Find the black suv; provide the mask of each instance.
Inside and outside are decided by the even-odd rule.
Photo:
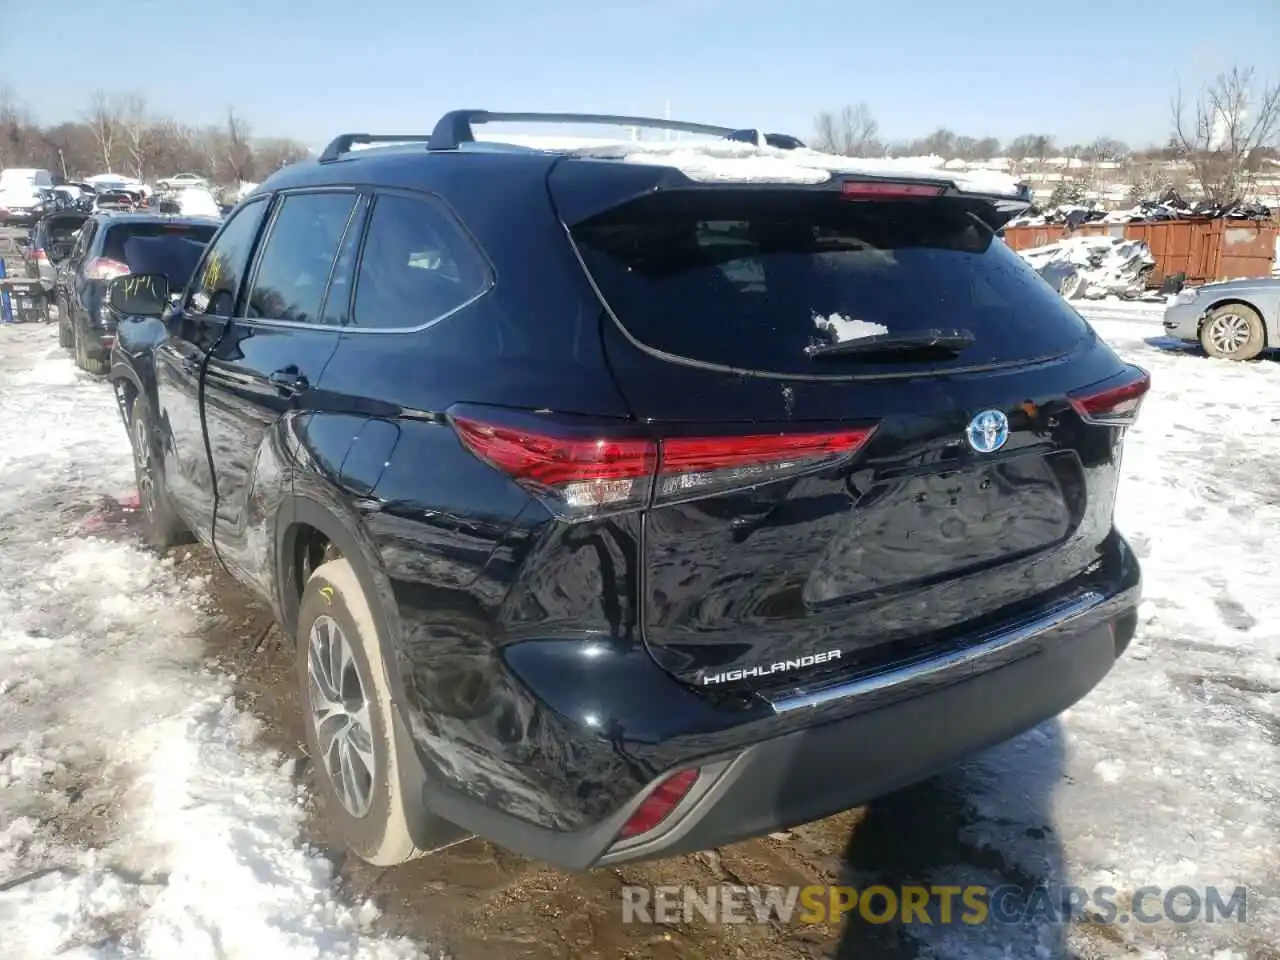
[[[205,247],[221,224],[216,219],[171,217],[157,214],[99,213],[82,219],[77,240],[56,268],[55,297],[58,309],[60,346],[71,349],[78,367],[101,375],[108,371],[108,355],[115,336],[115,318],[104,302],[104,293],[111,280],[131,274],[163,274],[171,285],[179,289],[185,286]]]
[[[175,309],[163,278],[133,277],[113,285],[108,299],[121,318],[112,369],[153,543],[167,544],[189,529],[268,601],[294,643],[317,786],[351,850],[373,863],[392,864],[473,833],[530,856],[575,869],[706,848],[832,814],[909,783],[1058,714],[1102,680],[1135,632],[1140,566],[1112,522],[1123,438],[1150,384],[1145,372],[1126,363],[992,232],[1027,204],[1026,190],[980,195],[948,179],[841,174],[838,158],[721,142],[666,155],[654,146],[548,151],[474,142],[472,124],[544,115],[448,113],[430,135],[353,151],[379,137],[340,136],[319,159],[278,172],[231,213]],[[672,125],[725,136],[731,129]]]

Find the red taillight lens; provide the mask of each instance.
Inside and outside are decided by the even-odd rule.
[[[560,516],[583,518],[598,514],[603,509],[616,510],[644,506],[648,501],[658,457],[656,442],[645,439],[612,439],[577,437],[558,437],[481,422],[470,418],[453,417],[453,425],[466,446],[480,458],[538,493]]]
[[[37,248],[32,251],[32,260],[39,262],[48,262],[48,257],[45,250],[41,248]]]
[[[127,264],[112,259],[99,257],[91,261],[86,265],[85,272],[86,278],[96,280],[109,281],[119,277],[129,275],[130,269]]]
[[[627,821],[618,835],[618,839],[625,839],[648,833],[664,821],[687,794],[698,778],[698,770],[692,769],[674,774],[663,781],[647,796],[636,811]]]
[[[1150,388],[1151,383],[1149,374],[1141,368],[1133,367],[1120,383],[1110,381],[1070,394],[1069,399],[1073,407],[1086,422],[1101,425],[1128,425],[1135,421],[1141,405]]]
[[[671,502],[754,485],[783,477],[811,471],[847,458],[865,443],[873,430],[868,428],[835,432],[704,438],[668,438],[661,443],[662,462],[657,480],[656,502]]]
[[[945,187],[940,185],[903,182],[873,181],[844,181],[841,185],[841,195],[844,199],[863,200],[917,198],[938,197],[944,193]]]
[[[535,493],[559,518],[577,520],[659,504],[671,503],[749,487],[783,478],[808,473],[847,459],[865,443],[874,428],[850,429],[830,432],[714,437],[676,437],[659,440],[636,437],[603,438],[595,435],[558,434],[505,423],[500,424],[456,414],[451,420],[462,442],[477,456]]]

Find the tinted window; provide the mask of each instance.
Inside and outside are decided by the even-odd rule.
[[[215,225],[148,223],[122,223],[109,226],[103,240],[103,257],[127,264],[132,274],[164,274],[169,280],[171,290],[179,291],[185,288],[206,246],[216,231]]]
[[[357,198],[355,193],[319,193],[290,196],[285,199],[265,241],[247,308],[247,317],[298,322],[317,322],[325,292],[337,253]]]
[[[574,228],[573,232],[589,271],[616,315],[635,337],[651,347],[699,361],[770,372],[841,375],[872,360],[853,357],[814,359],[805,348],[881,333],[903,333],[931,328],[966,329],[977,341],[953,359],[934,361],[939,366],[958,366],[1038,357],[1063,352],[1089,333],[1086,325],[1040,277],[975,219],[953,204],[851,203],[820,195],[716,193],[697,196],[662,194],[624,206]]]
[[[484,258],[452,218],[439,205],[429,200],[387,195],[377,198],[371,215],[358,274],[352,323],[363,328],[412,328],[439,318],[484,292],[490,281]]]
[[[235,306],[236,297],[256,239],[266,205],[265,200],[259,200],[241,207],[226,224],[205,259],[188,301],[188,308],[194,312],[230,317]]]

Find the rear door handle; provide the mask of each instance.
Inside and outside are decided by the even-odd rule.
[[[200,358],[193,355],[185,355],[181,362],[181,368],[184,374],[191,376],[196,376],[199,372],[201,364]]]
[[[268,378],[271,384],[282,394],[289,396],[297,395],[306,389],[309,385],[307,378],[293,369],[286,368],[272,372]]]

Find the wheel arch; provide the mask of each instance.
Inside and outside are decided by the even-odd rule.
[[[1274,342],[1268,321],[1266,312],[1257,304],[1244,298],[1238,297],[1225,297],[1214,302],[1205,308],[1198,321],[1196,330],[1197,338],[1201,335],[1203,328],[1211,313],[1225,306],[1239,306],[1247,308],[1259,316],[1262,323],[1264,342],[1264,348],[1270,347]]]
[[[429,774],[412,735],[406,713],[405,683],[399,652],[399,618],[390,583],[374,548],[357,519],[336,506],[328,506],[308,497],[293,495],[281,506],[277,524],[277,593],[282,626],[291,645],[295,640],[302,593],[298,565],[300,538],[317,534],[325,538],[350,565],[364,593],[380,639],[381,651],[393,702],[392,719],[397,762],[403,799],[408,806],[408,825],[416,846],[425,851],[437,850],[471,836],[428,810],[424,800]]]

